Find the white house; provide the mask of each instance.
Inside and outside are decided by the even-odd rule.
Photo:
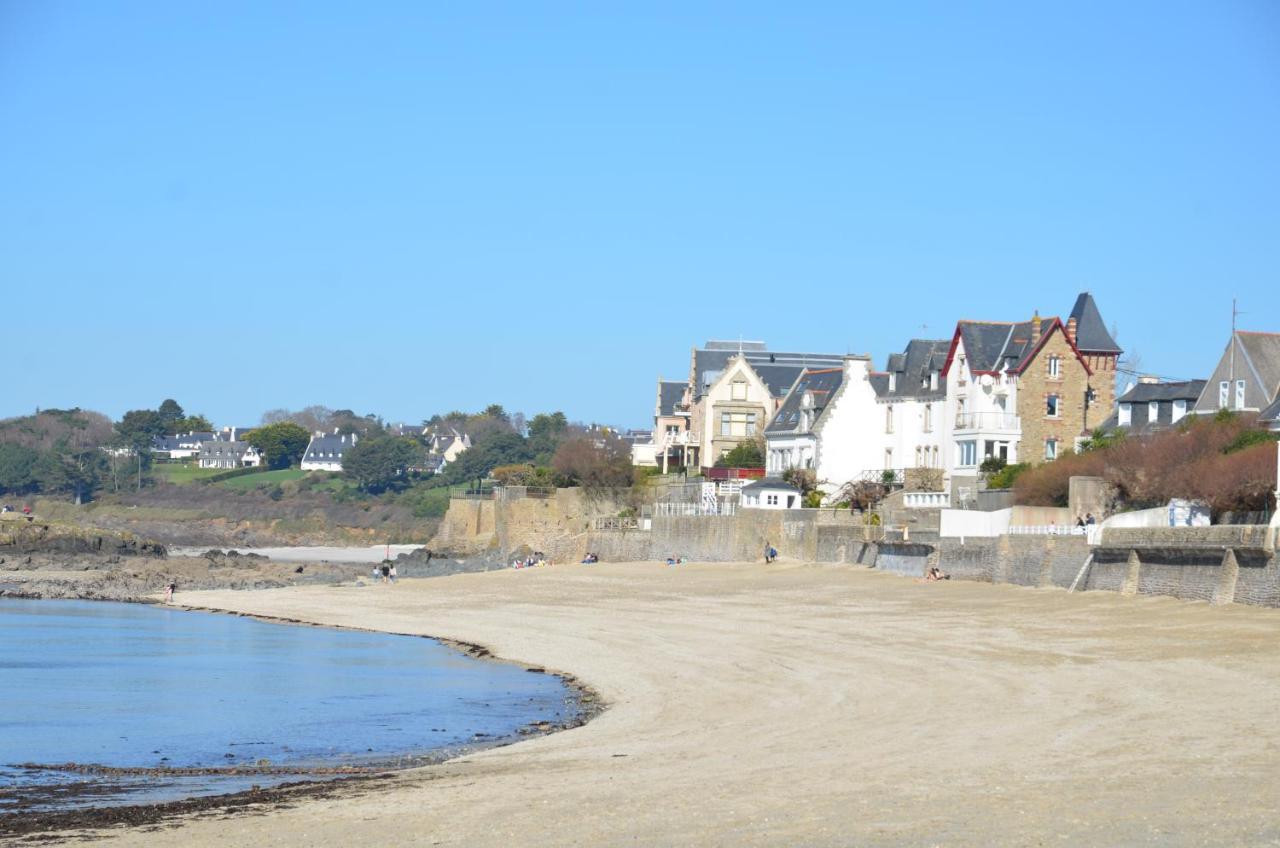
[[[199,455],[199,464],[201,468],[231,469],[247,467],[259,467],[262,463],[263,459],[257,448],[247,442],[213,439],[201,443]]]
[[[743,486],[741,490],[742,508],[769,509],[796,509],[802,507],[802,497],[799,489],[777,478],[762,478]]]
[[[944,435],[948,437],[942,443],[943,466],[949,479],[959,476],[976,480],[981,463],[989,456],[1006,460],[1010,464],[1018,462],[1018,449],[1022,434],[1021,421],[1017,413],[1018,376],[1013,371],[1023,355],[1024,342],[1014,350],[1011,342],[1016,324],[964,321],[958,324],[948,364],[943,370],[946,382]]]
[[[342,459],[346,450],[355,445],[359,437],[355,434],[340,434],[335,432],[331,434],[319,433],[313,435],[301,461],[300,468],[304,471],[342,471]]]
[[[903,352],[889,355],[885,372],[871,374],[871,381],[876,393],[882,425],[883,456],[878,464],[869,468],[898,471],[913,468],[944,468],[948,429],[946,413],[947,382],[943,373],[951,340],[934,340],[912,339]]]
[[[160,436],[154,438],[151,450],[155,454],[164,454],[170,459],[187,459],[199,456],[203,442],[215,440],[215,434],[211,432],[189,432],[191,433]]]
[[[766,430],[766,472],[773,477],[790,468],[812,469],[818,486],[829,498],[846,484],[863,477],[868,471],[882,467],[884,421],[872,380],[869,355],[845,356],[840,369],[823,368],[806,370],[797,380]]]

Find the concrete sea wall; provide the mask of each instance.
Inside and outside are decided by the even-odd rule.
[[[588,497],[578,490],[561,490],[552,498],[503,501],[454,501],[433,547],[461,554],[485,551],[509,552],[525,547],[546,552],[556,561],[576,561],[590,550],[606,561],[657,561],[675,555],[690,561],[761,561],[766,542],[777,548],[782,559],[867,566],[916,578],[934,564],[959,579],[1034,587],[1074,588],[1078,591],[1113,591],[1131,595],[1162,595],[1221,604],[1236,603],[1280,607],[1280,570],[1276,555],[1276,528],[1241,526],[1107,529],[1099,546],[1090,546],[1084,537],[1069,535],[1010,535],[958,538],[913,534],[910,541],[872,540],[879,528],[867,528],[851,513],[828,510],[742,510],[730,516],[657,516],[637,522],[617,522],[618,503]]]

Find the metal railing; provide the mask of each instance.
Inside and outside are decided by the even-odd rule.
[[[710,515],[731,516],[737,514],[737,501],[718,501],[714,503],[657,503],[653,505],[653,516],[659,517],[705,516]]]
[[[517,500],[526,498],[547,499],[556,497],[556,489],[547,487],[513,486],[503,486],[494,488],[495,499],[505,501]]]
[[[983,412],[979,413],[957,413],[955,423],[955,430],[983,430],[999,432],[1015,432],[1021,429],[1019,416],[1008,413]]]

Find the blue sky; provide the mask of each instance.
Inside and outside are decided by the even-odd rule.
[[[1240,297],[1243,328],[1280,330],[1280,5],[1272,2],[753,4],[115,3],[0,0],[0,278],[5,359],[0,417],[71,404],[115,414],[172,397],[222,423],[254,423],[265,408],[320,403],[412,422],[454,408],[563,409],[570,417],[639,427],[651,422],[655,377],[685,377],[690,346],[711,338],[761,339],[778,349],[872,353],[878,365],[913,336],[948,337],[958,318],[1013,320],[1068,312],[1077,292],[1088,288],[1147,371],[1173,377],[1206,376],[1226,344],[1232,295]]]

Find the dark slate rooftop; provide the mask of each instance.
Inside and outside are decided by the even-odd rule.
[[[1273,423],[1280,422],[1280,391],[1278,391],[1276,399],[1271,405],[1262,410],[1259,417],[1260,422],[1271,424]]]
[[[1122,351],[1106,327],[1096,303],[1088,291],[1079,295],[1069,316],[1077,321],[1076,334],[1076,346],[1080,351],[1090,353],[1105,353],[1118,354]]]
[[[157,436],[153,440],[152,449],[158,451],[168,451],[181,449],[183,445],[194,445],[213,440],[216,436],[211,432],[194,432],[185,434]]]
[[[889,356],[885,372],[876,372],[871,375],[871,385],[877,396],[884,400],[901,399],[941,400],[946,396],[946,380],[941,375],[951,343],[950,339],[934,340],[912,339],[903,353],[894,353]],[[937,389],[930,388],[930,374],[935,371],[939,372]],[[889,373],[895,374],[893,391],[889,390]]]
[[[303,457],[303,461],[326,461],[339,458],[341,454],[355,443],[354,435],[327,434],[322,436],[313,436]],[[333,454],[332,458],[328,454]]]
[[[831,354],[773,352],[767,351],[761,342],[742,343],[741,354],[766,384],[775,397],[782,397],[805,368],[843,367],[843,355]],[[694,350],[693,358],[694,400],[701,398],[739,352],[739,342],[709,342],[706,348]],[[766,373],[765,368],[774,368]]]
[[[1192,404],[1197,401],[1206,383],[1205,379],[1184,381],[1153,383],[1137,383],[1117,399],[1117,403],[1148,403],[1152,401],[1164,401],[1185,400]]]
[[[814,369],[806,370],[798,379],[777,413],[766,428],[766,433],[786,433],[796,431],[799,425],[803,399],[807,392],[813,396],[814,419],[810,426],[810,430],[820,421],[830,402],[842,384],[845,369],[841,368]]]
[[[667,416],[675,414],[678,410],[678,406],[682,400],[687,384],[683,382],[667,381],[659,381],[658,390],[658,415]]]
[[[1034,350],[1032,343],[1032,321],[1014,323],[969,321],[960,321],[957,326],[963,342],[970,369],[975,372],[998,372],[1003,369],[1017,371]],[[1041,318],[1041,338],[1052,330],[1058,318]]]
[[[1246,331],[1237,331],[1237,336],[1248,357],[1250,363],[1256,371],[1267,392],[1275,392],[1280,385],[1280,334]]]

